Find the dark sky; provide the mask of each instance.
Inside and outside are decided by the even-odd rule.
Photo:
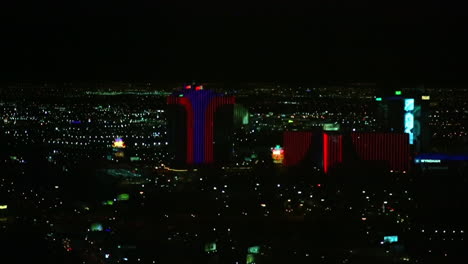
[[[195,80],[304,81],[332,81],[355,80],[361,81],[396,80],[423,82],[464,82],[467,54],[467,23],[462,23],[465,7],[432,0],[419,4],[388,2],[387,6],[376,6],[373,1],[339,1],[313,1],[315,6],[302,6],[289,3],[244,4],[233,2],[227,7],[204,4],[178,5],[161,4],[157,1],[122,4],[110,1],[78,1],[73,5],[65,1],[52,3],[39,1],[34,5],[21,6],[16,3],[2,3],[0,7],[0,48],[0,79],[5,80]]]

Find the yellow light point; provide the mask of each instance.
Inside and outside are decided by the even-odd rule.
[[[0,210],[3,210],[8,208],[8,205],[0,205]]]
[[[125,142],[120,138],[116,138],[113,143],[112,147],[115,148],[126,148]]]

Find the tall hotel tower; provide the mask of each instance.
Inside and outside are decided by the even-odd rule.
[[[168,129],[170,150],[174,156],[174,162],[178,165],[186,165],[190,166],[211,164],[226,161],[232,151],[232,143],[233,113],[235,98],[232,96],[224,96],[209,90],[204,90],[202,85],[195,86],[187,85],[181,91],[175,92],[167,98],[168,110]]]

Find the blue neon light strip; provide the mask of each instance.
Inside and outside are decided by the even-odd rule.
[[[468,161],[468,155],[454,155],[439,153],[424,153],[417,155],[415,158],[415,160],[433,160],[452,161]]]

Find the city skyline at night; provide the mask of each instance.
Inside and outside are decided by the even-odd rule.
[[[318,0],[305,4],[285,2],[255,3],[192,3],[80,1],[76,2],[23,4],[16,1],[5,2],[0,9],[0,251],[0,263],[99,264],[274,264],[278,263],[405,264],[462,263],[468,256],[468,195],[468,80],[465,73],[468,41],[463,5],[436,0],[417,3]]]

